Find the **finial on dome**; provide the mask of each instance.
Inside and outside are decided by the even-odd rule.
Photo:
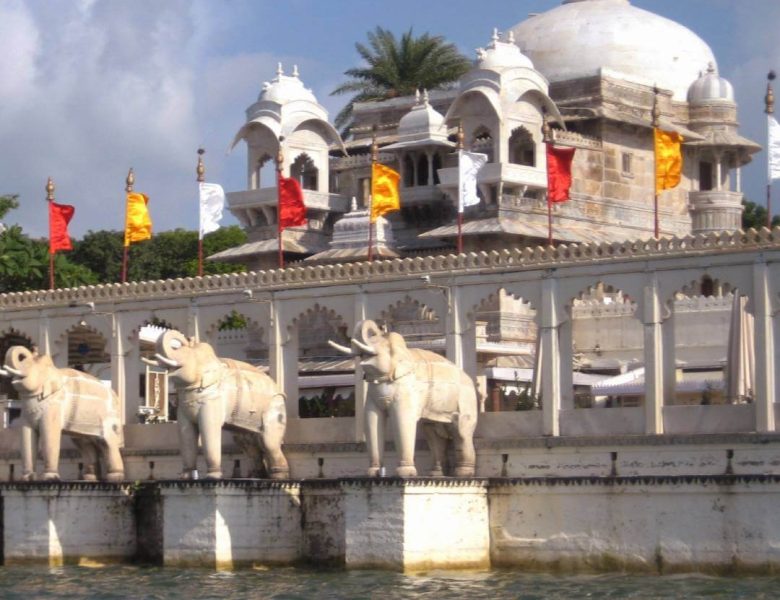
[[[420,98],[421,98],[420,94],[420,90],[418,87],[415,91],[415,104],[418,105],[420,104]]]
[[[422,101],[423,105],[428,105],[429,103],[429,94],[427,89],[423,89]]]
[[[500,38],[499,37],[498,29],[494,27],[493,32],[491,39],[494,45],[498,42]]]
[[[293,70],[292,75],[293,77],[298,78],[299,76],[298,66],[297,64],[293,66]]]
[[[769,115],[774,114],[774,104],[775,100],[772,82],[776,79],[776,75],[774,69],[768,73],[767,80],[767,90],[765,98],[765,106],[766,104],[765,112]]]
[[[511,30],[510,30],[507,35],[507,42],[511,44],[514,44],[515,42],[514,32]]]
[[[281,76],[284,74],[282,64],[281,62],[278,62],[277,66],[277,70],[276,72],[277,76]]]
[[[716,73],[716,69],[714,64],[711,60],[708,64],[707,71],[708,74],[712,74]]]

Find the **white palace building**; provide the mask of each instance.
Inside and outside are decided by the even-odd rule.
[[[733,86],[718,74],[717,60],[706,42],[681,25],[620,0],[567,0],[487,39],[469,72],[451,89],[356,105],[350,138],[343,139],[295,69],[279,69],[250,107],[233,143],[247,149],[247,189],[228,194],[229,208],[250,236],[248,243],[208,258],[249,265],[245,273],[0,295],[0,350],[19,343],[50,353],[58,366],[75,366],[111,383],[124,407],[126,473],[130,480],[173,478],[180,472],[174,409],[169,406],[166,380],[140,360],[153,349],[138,341],[139,328],[148,324],[173,328],[213,344],[218,354],[266,366],[286,394],[288,423],[285,447],[294,479],[356,477],[366,473],[363,412],[365,386],[355,365],[328,346],[328,339],[345,343],[357,321],[368,318],[404,335],[411,345],[437,351],[461,366],[478,384],[480,412],[476,436],[478,478],[506,478],[491,507],[491,562],[513,564],[596,555],[604,548],[579,542],[575,515],[614,501],[623,515],[657,515],[634,525],[640,539],[664,529],[679,545],[650,544],[634,558],[651,564],[660,555],[671,564],[722,564],[733,560],[780,565],[768,542],[746,550],[746,534],[716,533],[710,554],[685,554],[708,527],[712,493],[727,494],[726,512],[761,514],[761,535],[780,540],[780,520],[775,518],[780,466],[780,436],[777,432],[780,318],[780,231],[741,232],[741,170],[762,148],[740,135]],[[662,128],[683,134],[684,172],[680,186],[660,195],[660,240],[653,239],[654,169],[652,111],[657,98]],[[546,168],[541,126],[549,114],[556,143],[576,147],[571,200],[554,208],[555,246],[547,247]],[[376,130],[380,160],[401,173],[401,210],[377,222],[375,261],[367,262],[370,147]],[[481,201],[464,214],[464,253],[455,254],[457,171],[453,155],[458,124],[464,127],[466,147],[490,156],[478,179]],[[288,268],[277,270],[275,161],[281,143],[285,175],[301,180],[307,212],[307,225],[283,231],[283,247]],[[19,473],[18,406],[5,383],[7,428],[0,433],[0,480]],[[615,511],[604,509],[602,540],[618,556],[632,530],[610,530]],[[244,477],[241,448],[225,433],[224,473]],[[65,478],[78,476],[78,454],[64,444],[62,473]],[[422,473],[430,459],[421,437],[417,460]],[[700,499],[675,506],[669,489]],[[246,328],[225,328],[234,312],[244,317]],[[555,536],[557,527],[571,527],[565,542]],[[534,525],[529,511],[551,512]],[[546,487],[539,479],[579,482]]]

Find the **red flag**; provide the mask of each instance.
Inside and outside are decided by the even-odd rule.
[[[52,255],[61,250],[72,250],[72,246],[67,227],[72,218],[75,211],[74,207],[70,205],[60,204],[50,201],[49,204],[49,239],[50,237],[49,251]]]
[[[279,232],[288,227],[305,225],[306,221],[306,209],[303,200],[303,192],[298,181],[292,178],[286,178],[278,176],[279,216]]]
[[[571,167],[575,150],[575,148],[556,148],[548,142],[547,150],[548,202],[555,203],[569,201],[569,193],[572,181]]]

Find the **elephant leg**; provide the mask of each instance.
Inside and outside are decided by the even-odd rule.
[[[198,432],[193,422],[183,415],[179,415],[178,424],[180,450],[182,459],[182,479],[191,479],[197,465],[197,446]]]
[[[414,457],[417,423],[417,412],[412,398],[398,398],[391,406],[391,417],[394,429],[396,450],[399,460],[399,465],[396,471],[398,477],[417,477],[417,471],[414,464]]]
[[[221,463],[222,443],[222,431],[224,415],[222,403],[215,400],[204,402],[199,413],[199,427],[201,435],[201,442],[207,466],[207,473],[206,478],[213,479],[222,479]]]
[[[433,465],[430,474],[433,477],[440,477],[444,475],[443,465],[445,461],[446,453],[446,439],[439,434],[436,423],[422,422],[422,428],[428,443],[433,459]]]
[[[377,407],[375,403],[369,399],[365,407],[365,427],[366,441],[370,465],[368,471],[369,477],[375,477],[379,475],[382,466],[385,444],[385,436],[386,416],[384,411]]]
[[[43,480],[59,480],[59,474],[58,469],[61,443],[62,429],[61,413],[62,407],[56,403],[52,403],[43,413],[41,417],[40,436],[40,440],[44,464]]]
[[[473,417],[459,418],[455,426],[455,433],[454,437],[456,458],[456,466],[454,475],[457,477],[473,477],[475,474],[475,461],[476,457],[473,440],[473,433],[476,425]]]
[[[73,437],[72,441],[80,453],[81,461],[83,465],[82,480],[87,481],[97,481],[98,465],[97,463],[98,457],[97,449],[94,442],[90,440]]]
[[[262,421],[263,425],[260,442],[264,451],[263,453],[269,476],[273,479],[284,479],[289,477],[289,466],[287,460],[282,451],[282,445],[286,428],[285,399],[283,395],[276,395],[272,399],[268,408],[263,415]]]
[[[21,446],[22,468],[22,481],[29,481],[34,480],[35,476],[35,466],[38,450],[38,436],[37,431],[28,425],[23,425],[21,433]]]
[[[100,444],[102,458],[106,469],[106,480],[116,482],[124,480],[124,465],[120,450],[119,436],[112,430]]]

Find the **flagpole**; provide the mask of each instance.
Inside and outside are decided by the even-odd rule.
[[[284,156],[282,147],[282,143],[285,137],[281,136],[279,138],[279,146],[276,158],[277,182],[277,210],[278,232],[278,265],[280,269],[284,268],[283,241],[282,242],[283,231],[281,223],[281,198],[282,186],[281,181],[282,177]]]
[[[123,256],[121,278],[121,282],[125,283],[127,279],[129,245],[123,239]],[[126,178],[126,188],[125,188],[127,195],[133,191],[134,181],[134,172],[132,167],[131,167]],[[127,198],[126,200],[126,210],[125,233],[125,237],[127,234]]]
[[[464,203],[461,176],[461,168],[462,152],[464,149],[464,140],[465,136],[462,121],[458,123],[457,139],[458,173],[457,216],[457,253],[460,254],[463,252],[463,236],[462,232]]]
[[[55,198],[54,194],[55,186],[51,177],[49,177],[46,185],[47,199],[49,206],[49,243],[50,247],[49,256],[49,288],[53,290],[55,287],[55,269],[54,254],[51,250],[51,203],[53,203]]]
[[[770,125],[769,120],[774,113],[774,94],[772,86],[772,82],[776,77],[775,72],[771,70],[768,74],[767,90],[765,98],[765,111],[767,115],[767,146],[768,150],[767,155],[768,166],[767,173],[766,200],[767,219],[766,228],[771,229],[772,218],[771,203],[771,193],[772,179],[771,166],[772,154],[771,139],[769,129]]]
[[[660,117],[661,113],[658,101],[658,88],[654,87],[653,91],[654,95],[653,100],[652,116],[653,136],[653,146],[654,166],[653,170],[654,176],[654,237],[656,240],[660,238],[659,210],[659,199],[657,166],[656,132],[660,124]]]
[[[373,244],[374,224],[372,214],[373,210],[372,206],[373,200],[373,193],[370,192],[369,197],[369,230],[368,253],[368,261],[373,262]],[[374,167],[378,160],[377,129],[375,124],[372,129],[371,160],[371,184],[370,189],[373,192],[373,181]]]
[[[548,189],[547,198],[548,232],[548,246],[553,246],[553,232],[552,209],[552,203],[549,192],[549,164],[547,170]],[[543,141],[548,148],[552,142],[552,133],[547,113],[545,111],[543,115],[543,122],[542,127]]]
[[[203,277],[203,238],[202,229],[203,225],[202,220],[202,208],[200,205],[200,198],[199,201],[199,224],[198,247],[198,276]],[[196,170],[197,177],[196,179],[199,184],[203,183],[205,180],[205,166],[202,157],[205,152],[204,148],[197,148],[198,160]]]

